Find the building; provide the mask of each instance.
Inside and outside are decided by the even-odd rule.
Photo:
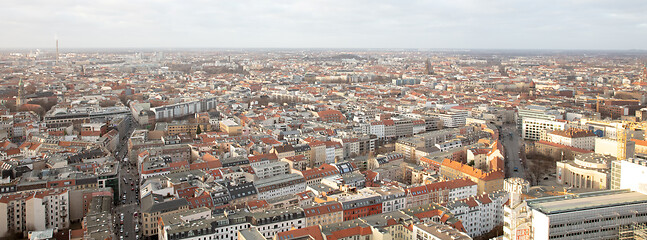
[[[569,160],[556,162],[556,166],[557,182],[570,187],[579,188],[587,188],[601,190],[608,189],[610,185],[611,169],[611,162],[616,159],[609,155],[604,155],[593,153],[577,155],[574,160]]]
[[[427,184],[419,186],[414,186],[406,189],[406,203],[408,208],[427,205],[431,203],[439,203],[437,204],[445,203],[451,200],[461,199],[476,196],[478,188],[476,183],[466,178],[459,178],[446,181]]]
[[[528,140],[541,140],[542,135],[546,132],[557,130],[566,130],[567,121],[561,120],[550,120],[540,119],[536,118],[524,117],[522,121],[522,138]]]
[[[254,184],[257,190],[258,199],[270,199],[288,195],[293,195],[297,193],[305,191],[306,187],[306,182],[303,176],[296,174],[286,174],[262,179],[255,181]]]
[[[468,117],[469,113],[468,111],[461,110],[457,110],[455,111],[451,111],[444,113],[439,113],[434,115],[439,118],[440,118],[443,124],[443,127],[448,128],[453,128],[465,126],[466,122],[466,118]]]
[[[503,188],[503,184],[504,174],[502,169],[490,171],[484,171],[449,159],[445,159],[440,166],[440,173],[443,178],[450,179],[468,178],[469,179],[477,184],[477,189],[478,193],[491,193],[499,190]]]
[[[624,160],[615,160],[612,162],[611,177],[611,189],[629,189],[633,191],[641,192],[647,194],[647,160],[641,159],[631,158]]]
[[[277,162],[272,162],[256,166],[251,166],[254,171],[255,176],[259,179],[263,179],[276,176],[288,174],[290,173],[289,165],[288,162],[279,161]]]
[[[220,129],[221,131],[226,133],[230,136],[238,136],[242,134],[242,126],[230,119],[227,119],[220,121],[219,126],[220,124]]]
[[[306,219],[304,211],[300,208],[294,207],[290,207],[284,209],[263,211],[261,212],[247,213],[247,221],[259,231],[265,238],[269,239],[273,237],[278,233],[287,231],[291,229],[300,229],[306,227]]]
[[[316,115],[320,121],[325,122],[329,122],[327,123],[334,122],[341,123],[346,121],[346,119],[342,113],[340,111],[331,109],[327,110],[316,112],[315,116]]]
[[[375,193],[381,196],[382,200],[382,212],[388,212],[397,211],[403,209],[407,207],[406,200],[406,192],[401,188],[393,186],[383,186],[381,187],[373,187],[366,189]]]
[[[548,132],[544,140],[550,142],[581,149],[590,150],[595,150],[595,141],[596,135],[592,131],[579,129],[575,128],[572,128],[564,131],[560,130],[556,130]]]
[[[636,223],[642,223],[647,222],[647,195],[629,190],[605,190],[578,194],[572,194],[565,196],[553,196],[527,200],[527,210],[530,214],[529,222],[530,226],[528,239],[546,240],[551,239],[619,239],[619,227]]]
[[[504,207],[504,211],[503,240],[526,240],[530,239],[530,213],[527,209],[527,203],[522,200],[522,194],[527,193],[528,189],[530,185],[528,181],[522,178],[506,178],[504,185],[504,190],[508,193],[509,197],[508,196],[509,202]]]
[[[4,224],[0,224],[0,236],[5,237],[9,237],[11,233],[22,233],[26,236],[28,231],[41,231],[54,228],[61,229],[69,228],[70,222],[69,218],[70,208],[69,191],[64,189],[51,189],[53,190],[35,191],[26,191],[7,194],[0,197],[0,218]]]
[[[447,203],[445,206],[456,218],[460,219],[466,231],[466,233],[472,237],[477,237],[487,233],[494,229],[494,228],[503,224],[504,219],[503,217],[504,205],[508,200],[508,195],[505,193],[500,191],[492,193],[480,195],[463,199],[455,200]]]
[[[341,203],[333,201],[310,205],[302,206],[306,219],[306,226],[326,225],[341,222],[343,221],[343,209]]]
[[[200,100],[184,102],[157,107],[149,109],[154,113],[156,120],[168,120],[185,116],[207,111],[216,108],[217,104],[217,97],[211,97],[207,98],[201,99]]]
[[[607,155],[610,155],[614,157],[618,157],[618,141],[614,139],[606,138],[595,138],[595,153]],[[628,158],[634,157],[635,153],[636,143],[635,141],[627,141],[625,150],[626,150],[625,156]]]
[[[182,198],[173,200],[165,201],[161,200],[156,200],[154,195],[150,194],[141,200],[142,214],[142,232],[144,236],[153,236],[158,234],[158,221],[161,217],[175,213],[187,210],[189,209],[189,204],[187,200]]]
[[[413,233],[412,239],[417,240],[471,240],[471,237],[465,233],[455,229],[447,225],[433,222],[422,224],[417,224],[413,226]]]
[[[210,209],[206,208],[197,208],[186,210],[165,215],[159,219],[159,230],[158,239],[163,240],[194,239],[211,239],[234,240],[238,239],[238,231],[244,229],[249,229],[251,225],[243,214],[221,214],[213,216]]]

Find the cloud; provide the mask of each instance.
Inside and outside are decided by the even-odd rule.
[[[4,2],[0,12],[0,27],[3,32],[0,48],[17,48],[53,47],[54,35],[58,35],[62,48],[125,47],[216,47],[257,47],[408,48],[515,48],[538,49],[646,49],[647,34],[644,30],[647,23],[647,1],[639,0],[615,1],[591,0],[493,0],[489,1],[473,0],[436,1],[405,0],[401,1],[379,0],[325,0],[299,1],[285,0],[267,1],[255,0],[223,1],[189,0],[182,1],[122,0],[67,1],[12,1]]]

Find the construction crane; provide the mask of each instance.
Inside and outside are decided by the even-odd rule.
[[[617,131],[616,136],[618,144],[617,149],[617,160],[623,160],[627,158],[626,153],[626,148],[628,139],[634,136],[628,136],[628,130],[634,131],[638,130],[642,130],[647,132],[647,122],[622,121],[622,123],[617,126]]]

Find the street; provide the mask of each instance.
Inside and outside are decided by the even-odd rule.
[[[522,146],[523,140],[520,135],[517,129],[515,124],[510,124],[502,126],[501,137],[502,143],[506,152],[505,161],[506,177],[516,177],[525,178],[525,164],[519,159],[526,159],[522,155],[524,154]]]
[[[127,157],[127,144],[130,134],[134,131],[135,127],[131,124],[126,135],[120,142],[116,149],[116,153],[115,158],[120,161],[119,180],[120,198],[117,202],[121,203],[115,208],[114,214],[115,230],[116,235],[124,237],[122,239],[139,239],[142,237],[137,235],[142,231],[135,231],[135,225],[139,228],[141,227],[139,218],[140,216],[140,209],[138,193],[139,189],[139,181],[138,172],[135,166],[130,163],[130,161],[124,161],[124,158]],[[138,213],[137,217],[133,216],[136,211]],[[123,213],[123,222],[121,216]]]

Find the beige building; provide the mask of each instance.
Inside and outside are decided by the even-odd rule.
[[[158,229],[158,222],[159,218],[168,215],[184,211],[189,208],[189,204],[186,199],[178,199],[161,202],[157,202],[153,198],[153,194],[152,194],[142,199],[142,228],[144,236],[153,236],[157,235]]]
[[[306,226],[325,225],[342,222],[343,220],[343,211],[341,203],[334,201],[330,202],[326,202],[302,207],[304,211],[306,218]]]
[[[242,126],[238,124],[232,120],[228,119],[225,120],[221,121],[220,122],[220,130],[227,133],[231,136],[237,136],[242,134]]]
[[[557,182],[570,187],[596,189],[608,189],[610,186],[610,170],[612,161],[617,158],[608,155],[604,155],[593,153],[576,156],[575,160],[562,161],[556,163]]]
[[[319,141],[315,141],[308,144],[310,147],[310,157],[311,155],[309,166],[310,168],[314,168],[320,166],[325,163],[326,163],[326,144],[323,142]]]
[[[618,143],[615,139],[605,138],[595,138],[595,153],[607,155],[610,155],[614,157],[618,157]],[[626,151],[625,156],[628,158],[634,157],[636,142],[632,141],[627,141],[626,147]]]

